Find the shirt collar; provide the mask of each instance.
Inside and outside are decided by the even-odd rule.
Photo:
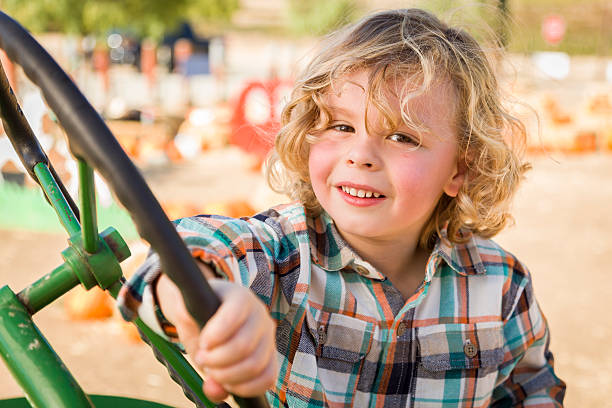
[[[371,279],[384,280],[384,276],[369,263],[361,258],[348,244],[342,237],[336,228],[334,222],[326,212],[322,211],[320,215],[307,218],[308,233],[311,245],[311,256],[315,263],[325,270],[330,271],[338,271],[348,267],[363,276]],[[460,235],[468,240],[463,244],[452,244],[446,238],[446,229],[442,229],[442,239],[438,239],[427,264],[425,281],[430,281],[438,266],[440,261],[444,261],[452,269],[460,275],[484,274],[486,271],[480,255],[476,237],[470,231],[460,231]]]
[[[310,242],[311,244],[311,256],[315,263],[325,270],[330,271],[338,271],[345,268],[349,268],[357,273],[371,279],[383,280],[386,278],[368,262],[362,259],[349,245],[342,237],[338,231],[331,217],[323,210],[320,215],[312,218],[308,217],[307,223]]]
[[[467,230],[459,230],[460,237],[467,239],[465,243],[453,244],[448,241],[446,228],[441,231],[443,239],[438,239],[428,263],[441,259],[452,269],[459,274],[465,276],[479,274],[485,274],[486,272],[480,253],[478,242],[479,238]]]

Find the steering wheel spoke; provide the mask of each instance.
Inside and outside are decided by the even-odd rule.
[[[63,200],[58,215],[71,236],[71,242],[82,240],[70,248],[84,248],[84,254],[76,254],[82,257],[97,256],[104,240],[100,240],[97,232],[93,168],[106,180],[120,202],[129,211],[141,237],[148,241],[159,255],[164,273],[180,287],[188,311],[202,327],[220,305],[220,301],[208,284],[173,225],[169,220],[138,170],[125,153],[102,119],[68,76],[55,61],[25,29],[4,13],[0,12],[0,46],[14,62],[20,65],[30,80],[40,88],[48,104],[54,112],[68,136],[70,149],[79,160],[81,192],[81,215],[60,182],[52,186],[48,199],[53,200],[63,194]],[[0,111],[7,133],[12,132],[17,143],[13,143],[29,173],[40,182],[42,177],[46,182],[59,179],[30,129],[25,136],[12,131],[13,125],[29,129],[21,111],[13,112],[10,107],[18,106],[6,79],[2,78],[0,93],[7,97],[0,97]],[[268,405],[262,397],[239,399],[242,407],[263,407]],[[101,287],[109,287],[116,292],[117,284],[113,282],[102,283],[98,280]],[[201,389],[193,391],[204,397]]]

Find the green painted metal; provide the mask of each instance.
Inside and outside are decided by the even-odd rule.
[[[0,289],[0,352],[10,370],[23,389],[30,404],[35,407],[58,406],[74,407],[93,406],[87,397],[33,323],[31,316],[80,283],[87,289],[97,286],[107,289],[115,298],[120,288],[122,275],[119,263],[130,256],[129,248],[118,232],[111,226],[97,236],[95,194],[88,189],[93,189],[93,171],[85,162],[79,163],[81,178],[81,215],[83,222],[83,230],[45,164],[35,166],[36,173],[50,202],[64,227],[70,235],[68,248],[61,253],[66,262],[16,295],[7,287]],[[203,379],[185,358],[178,348],[155,333],[138,318],[135,323],[141,331],[206,407],[213,408],[216,404],[207,399],[202,389]],[[118,401],[111,398],[105,406],[116,406]]]
[[[153,346],[163,355],[166,360],[182,378],[182,379],[191,389],[204,404],[206,407],[213,408],[218,405],[209,400],[205,395],[202,388],[203,384],[203,380],[199,374],[185,358],[179,349],[173,344],[169,342],[157,334],[138,318],[133,322],[148,339]],[[115,299],[121,287],[121,283],[117,283],[107,289],[108,291]]]
[[[79,178],[79,189],[81,206],[80,207],[81,226],[82,230],[83,243],[85,251],[91,254],[96,253],[98,246],[97,217],[96,209],[95,192],[94,175],[93,168],[88,165],[84,160],[78,158]]]
[[[120,290],[122,286],[122,284],[119,280],[112,285],[107,288],[107,290],[111,296],[115,299],[116,299]]]
[[[183,356],[176,346],[162,338],[153,331],[143,322],[138,318],[133,322],[146,336],[149,340],[173,367],[182,379],[204,404],[206,407],[213,408],[218,406],[207,398],[203,392],[203,381],[201,377],[191,365]]]
[[[46,194],[65,228],[70,235],[68,248],[61,253],[66,262],[16,295],[7,286],[0,291],[0,327],[0,352],[16,379],[20,384],[32,406],[68,406],[72,407],[91,406],[91,403],[33,323],[31,316],[80,283],[87,289],[97,286],[107,289],[115,298],[120,288],[122,274],[119,263],[130,256],[129,248],[118,232],[111,226],[97,236],[95,195],[89,188],[93,189],[93,172],[88,165],[79,163],[81,177],[81,215],[83,223],[82,229],[45,164],[36,165],[35,170]],[[138,318],[135,323],[141,331],[206,407],[213,408],[216,404],[207,399],[202,390],[203,379],[184,357],[178,348],[155,333]],[[5,316],[5,303],[13,309],[20,310],[15,324],[4,324],[8,318],[15,319],[17,311]],[[16,335],[14,327],[23,329],[21,334]],[[28,353],[32,347],[42,352]],[[34,365],[40,368],[34,371],[29,368]],[[26,354],[16,359],[12,356],[21,354]],[[103,406],[112,406],[110,399],[108,404]]]
[[[130,250],[127,244],[117,230],[113,227],[109,227],[102,232],[100,236],[113,253],[119,263],[123,261],[128,258],[131,254]]]
[[[87,253],[84,248],[83,239],[82,235],[74,235],[69,238],[69,242],[70,246],[62,252],[62,256],[66,262],[79,279],[84,288],[88,290],[94,286],[99,285],[103,290],[107,288],[117,281],[122,277],[122,273],[119,263],[130,255],[128,246],[113,228],[109,227],[99,235],[102,239],[98,240],[98,248],[97,252],[93,254]]]
[[[17,296],[21,302],[27,309],[31,315],[33,315],[80,283],[78,278],[70,266],[64,263],[40,279],[19,292]]]
[[[77,236],[70,240],[71,246],[65,252],[65,258],[71,260],[66,262],[24,289],[16,296],[32,315],[36,313],[80,283],[88,289],[96,285],[106,288],[119,280],[121,276],[121,270],[118,263],[130,257],[129,248],[117,231],[110,227],[100,234],[101,241],[97,244],[98,254],[88,254],[79,246],[82,242],[81,237]]]
[[[24,392],[27,399],[32,407],[69,407],[73,408],[94,406],[60,359],[47,342],[34,323],[29,313],[8,286],[4,286],[0,291],[0,355]]]
[[[42,163],[38,163],[34,168],[34,170],[42,188],[49,202],[58,216],[61,223],[68,233],[69,237],[81,232],[80,224],[61,191],[57,183],[46,164]]]
[[[99,395],[89,395],[89,396],[96,408],[171,408],[173,407],[163,404],[134,398],[113,396]],[[29,404],[25,398],[13,398],[5,400],[0,400],[0,408],[30,408]]]

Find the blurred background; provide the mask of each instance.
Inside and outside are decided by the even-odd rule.
[[[287,199],[270,191],[264,182],[261,166],[278,126],[279,114],[291,88],[292,80],[321,36],[372,11],[398,7],[419,7],[431,10],[456,25],[464,26],[487,45],[514,113],[528,126],[527,157],[534,164],[514,204],[515,224],[499,235],[498,241],[525,262],[532,271],[536,292],[551,328],[557,373],[569,384],[566,399],[568,407],[612,407],[612,353],[607,342],[612,333],[607,301],[612,295],[609,260],[612,255],[610,204],[612,197],[612,5],[608,0],[405,0],[174,0],[123,0],[0,0],[0,9],[27,27],[77,83],[144,175],[171,219],[205,212],[238,216],[249,215]],[[118,317],[106,296],[76,289],[35,316],[36,322],[87,392],[135,396],[182,407],[191,406],[148,350]],[[65,234],[33,182],[27,176],[0,128],[0,283],[18,291],[63,262],[59,253],[67,246]],[[70,192],[75,196],[78,176],[62,130],[38,90],[0,50],[0,60],[30,124]],[[134,256],[123,264],[128,277],[147,252],[127,214],[116,202],[102,179],[97,180],[99,226],[114,225],[128,241]],[[0,364],[0,399],[21,395],[19,387]]]

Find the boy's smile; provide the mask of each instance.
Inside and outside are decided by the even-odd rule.
[[[329,125],[323,131],[316,133],[317,142],[310,146],[309,169],[313,190],[321,206],[329,213],[343,237],[357,250],[367,242],[403,244],[410,253],[414,251],[421,232],[442,194],[456,196],[465,176],[458,166],[458,146],[455,128],[454,91],[448,82],[433,84],[428,91],[412,99],[407,107],[427,130],[416,130],[403,123],[394,131],[387,130],[382,124],[382,116],[378,110],[367,103],[368,71],[360,71],[346,77],[337,87],[338,91],[325,94],[324,101],[331,114]],[[397,115],[400,111],[400,100],[391,95],[388,100]],[[368,121],[367,127],[365,122],[366,110]]]
[[[337,188],[341,190],[343,194],[340,194],[347,203],[357,206],[365,206],[376,205],[380,201],[385,199],[385,196],[372,187],[365,185],[359,185],[349,182],[340,182]]]

